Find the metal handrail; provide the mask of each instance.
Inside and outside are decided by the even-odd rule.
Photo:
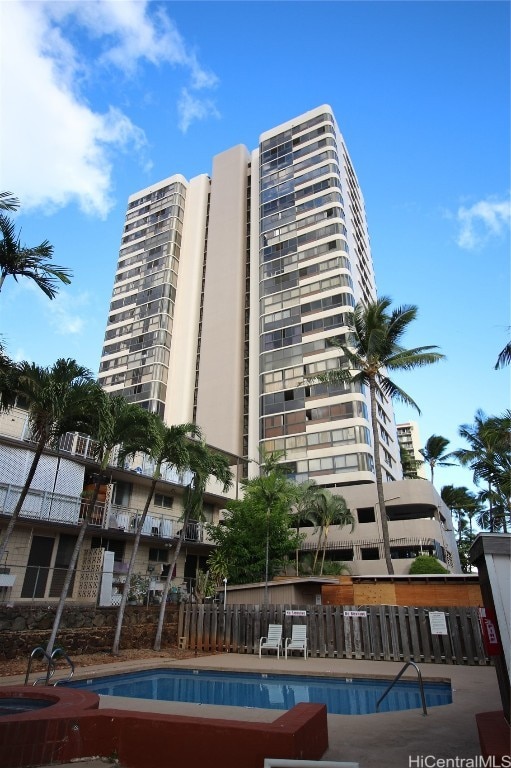
[[[75,668],[74,664],[70,658],[65,651],[61,648],[57,648],[52,652],[51,657],[52,663],[55,664],[56,656],[58,653],[60,657],[65,659],[70,666],[71,670],[67,677],[60,679],[53,683],[55,688],[58,684],[64,683],[68,681],[73,677]]]
[[[41,654],[48,662],[47,672],[45,676],[38,678],[34,681],[33,686],[37,685],[40,681],[45,680],[46,686],[54,673],[55,669],[53,660],[46,652],[43,647],[40,646],[33,649],[29,658],[24,684],[28,686],[28,681],[31,669],[33,659],[35,658],[37,654]]]
[[[409,660],[403,667],[399,673],[387,688],[376,704],[376,711],[378,711],[379,706],[382,701],[401,677],[408,667],[410,666],[414,667],[417,672],[421,698],[423,711],[423,716],[428,716],[425,699],[424,689],[421,672],[417,664]]]

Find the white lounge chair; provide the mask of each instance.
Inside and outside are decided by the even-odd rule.
[[[282,648],[282,625],[270,624],[268,630],[268,637],[260,637],[259,648],[259,656],[261,659],[261,653],[263,649],[270,650],[276,650],[278,659]]]
[[[304,652],[304,658],[307,658],[307,629],[306,625],[294,625],[292,628],[292,638],[286,638],[285,645],[285,654],[286,660],[288,655],[288,651],[298,650]]]

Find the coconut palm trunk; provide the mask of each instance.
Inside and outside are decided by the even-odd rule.
[[[374,460],[378,502],[379,514],[381,525],[384,554],[387,570],[389,575],[393,575],[394,571],[391,557],[389,529],[384,496],[382,471],[380,453],[379,427],[377,417],[377,403],[376,394],[377,388],[375,376],[370,376],[369,383],[371,420],[374,444]]]
[[[122,593],[121,602],[119,606],[116,628],[112,649],[112,655],[119,655],[120,640],[124,617],[126,607],[130,588],[130,584],[133,573],[143,528],[159,477],[159,473],[153,477],[150,488],[145,504],[142,515],[138,523],[132,552],[129,563],[128,570]]]
[[[101,476],[98,476],[93,493],[88,505],[71,558],[66,575],[57,607],[51,634],[46,649],[46,654],[51,657],[53,651],[56,638],[60,625],[66,601],[69,591],[72,579],[74,575],[79,555],[81,551],[86,531],[94,509],[99,493],[101,480]]]
[[[158,624],[153,649],[157,651],[161,650],[161,644],[166,607],[168,595],[172,581],[172,575],[176,566],[185,536],[187,526],[191,516],[191,511],[186,509],[183,519],[183,526],[177,541],[164,589],[162,593]]]

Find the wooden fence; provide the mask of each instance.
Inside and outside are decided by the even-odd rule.
[[[379,605],[361,606],[280,606],[240,605],[209,605],[181,604],[177,631],[180,643],[191,650],[251,654],[259,654],[259,637],[266,636],[269,623],[283,624],[283,638],[290,637],[293,623],[306,623],[309,652],[312,657],[348,659],[427,662],[445,664],[484,665],[491,663],[485,653],[480,630],[477,609],[468,607],[434,608]],[[447,634],[432,634],[428,613],[439,610],[445,615]]]

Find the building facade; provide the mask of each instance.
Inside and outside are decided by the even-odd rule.
[[[423,462],[413,470],[414,477],[426,478],[424,462],[423,458],[418,450],[422,447],[420,439],[418,424],[415,421],[413,421],[397,424],[397,436],[398,442],[402,449],[414,462]]]
[[[202,175],[188,181],[177,174],[132,195],[129,199],[100,366],[100,382],[108,391],[117,392],[161,415],[168,424],[194,420],[204,431],[208,443],[250,461],[258,460],[260,446],[267,451],[282,450],[297,482],[309,479],[330,487],[375,481],[368,394],[363,387],[345,384],[306,383],[315,375],[340,366],[338,343],[345,338],[348,315],[358,301],[375,299],[376,290],[363,197],[341,133],[329,106],[322,106],[262,134],[257,150],[237,146],[213,158],[211,177]],[[399,480],[402,476],[392,404],[381,397],[379,404],[381,455],[385,481]]]

